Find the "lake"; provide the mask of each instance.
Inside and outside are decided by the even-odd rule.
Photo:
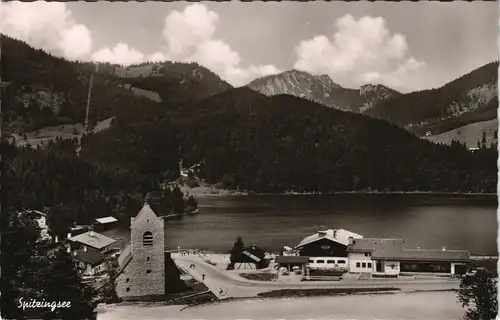
[[[220,252],[226,252],[230,250],[236,238],[241,235],[245,244],[254,244],[270,251],[279,251],[284,245],[295,246],[303,238],[316,232],[323,227],[338,229],[343,228],[360,234],[367,237],[404,238],[406,248],[439,249],[444,246],[448,249],[467,249],[473,254],[497,254],[497,196],[475,195],[468,196],[454,195],[405,194],[339,194],[337,195],[260,195],[238,196],[198,196],[199,214],[165,221],[166,246],[173,249],[182,248],[196,248]]]

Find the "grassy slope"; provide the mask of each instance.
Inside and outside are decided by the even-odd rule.
[[[494,142],[494,131],[498,129],[498,119],[492,119],[494,120],[482,121],[466,125],[456,129],[433,136],[425,137],[427,140],[438,143],[449,144],[454,140],[458,141],[465,144],[468,148],[476,147],[478,142],[482,137],[483,132],[487,133],[486,134],[486,139],[488,147],[493,140]]]

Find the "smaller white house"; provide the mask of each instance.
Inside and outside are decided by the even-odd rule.
[[[118,222],[118,221],[115,217],[111,216],[106,216],[108,217],[103,217],[95,219],[94,225],[96,230],[99,231],[106,231],[115,228]]]
[[[405,249],[403,239],[361,238],[363,239],[352,239],[347,250],[349,254],[349,273],[367,273],[377,276],[397,276],[404,273],[411,274],[419,273],[450,274],[464,273],[467,265],[470,261],[470,253],[465,250],[447,250],[444,248],[437,250]]]

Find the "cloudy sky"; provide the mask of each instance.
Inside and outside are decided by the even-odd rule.
[[[295,68],[315,74],[328,74],[336,82],[345,87],[356,87],[368,83],[381,83],[403,91],[410,91],[437,87],[482,65],[498,59],[498,4],[494,2],[432,2],[405,3],[383,2],[339,2],[223,3],[209,2],[193,3],[179,2],[173,3],[151,2],[47,3],[43,2],[27,3],[11,2],[1,4],[0,31],[58,55],[71,59],[105,61],[122,64],[132,64],[147,60],[195,61],[209,68],[234,85],[243,85],[257,77]]]

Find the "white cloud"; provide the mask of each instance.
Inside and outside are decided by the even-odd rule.
[[[85,57],[90,51],[92,47],[92,38],[90,32],[86,26],[79,24],[75,24],[71,28],[63,30],[61,33],[61,39],[60,43],[61,49],[65,57],[72,59],[76,59]]]
[[[216,12],[210,11],[204,4],[191,4],[182,11],[172,11],[166,16],[163,34],[167,48],[163,55],[175,61],[197,62],[218,74],[225,80],[236,86],[244,85],[255,78],[261,76],[280,72],[277,68],[271,65],[261,66],[252,66],[245,68],[240,65],[241,59],[240,55],[228,44],[222,40],[214,37],[216,29],[216,24],[219,18]]]
[[[392,70],[393,71],[378,73],[380,72],[369,72],[362,74],[359,78],[362,83],[380,83],[396,89],[405,87],[404,85],[411,73],[425,66],[425,63],[418,61],[412,57],[410,57],[399,65],[396,69]]]
[[[156,62],[159,62],[168,60],[168,58],[164,53],[160,52],[156,52],[148,56],[149,57],[145,60]]]
[[[91,51],[92,45],[92,38],[90,32],[86,26],[76,23],[73,18],[71,11],[69,11],[64,3],[35,1],[37,2],[13,2],[3,3],[0,7],[2,18],[0,21],[0,32],[10,36],[24,41],[33,46],[55,54],[62,55],[70,59],[85,59]]]
[[[172,11],[166,16],[163,33],[167,49],[147,55],[125,43],[119,43],[111,48],[102,48],[96,52],[92,52],[92,35],[89,29],[84,25],[76,23],[71,12],[64,3],[35,1],[30,3],[16,2],[3,3],[0,8],[2,15],[0,22],[0,32],[26,42],[32,46],[72,60],[77,59],[83,60],[90,59],[95,61],[115,63],[123,65],[135,64],[145,61],[163,61],[167,60],[197,62],[217,73],[223,78],[234,85],[244,85],[256,77],[281,72],[272,65],[240,67],[241,57],[230,45],[221,40],[214,37],[218,15],[201,4],[192,4],[185,7],[183,11]]]
[[[127,65],[139,63],[143,62],[145,57],[143,53],[140,52],[133,48],[130,48],[127,44],[121,43],[117,43],[112,49],[104,48],[92,54],[93,61],[114,63],[122,65]]]
[[[295,64],[295,68],[317,74],[328,74],[334,79],[344,80],[351,79],[352,83],[346,84],[356,86],[369,82],[375,82],[395,86],[399,86],[404,76],[424,66],[423,63],[408,55],[408,46],[403,35],[399,34],[391,34],[387,27],[383,18],[366,16],[356,20],[352,15],[346,15],[335,22],[336,32],[329,38],[323,35],[317,36],[311,39],[303,41],[296,47],[297,60]]]
[[[175,10],[166,15],[163,33],[165,39],[168,47],[169,55],[174,59],[181,60],[196,53],[199,46],[204,44],[212,39],[214,35],[216,27],[216,23],[219,19],[216,13],[207,9],[205,5],[199,4],[193,4],[188,6],[181,12]]]
[[[277,68],[271,65],[241,67],[241,56],[228,44],[222,40],[215,38],[216,25],[219,19],[217,13],[210,10],[203,4],[190,4],[181,11],[172,11],[165,17],[163,33],[166,49],[158,51],[148,55],[124,43],[119,43],[112,47],[102,48],[94,52],[92,48],[93,43],[91,31],[84,25],[76,23],[71,12],[64,3],[36,1],[31,3],[13,2],[2,4],[2,20],[0,20],[0,31],[6,34],[24,41],[33,46],[70,59],[90,60],[127,65],[139,63],[146,61],[163,61],[168,60],[188,62],[197,62],[218,74],[224,79],[234,85],[243,85],[258,77],[281,72]]]

